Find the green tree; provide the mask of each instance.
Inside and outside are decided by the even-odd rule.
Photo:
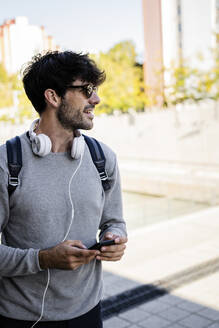
[[[12,94],[14,79],[14,75],[13,78],[8,75],[3,65],[0,62],[0,109],[4,107],[9,107],[13,105],[13,92]]]
[[[191,77],[195,72],[186,63],[182,60],[178,66],[174,61],[172,62],[170,67],[163,71],[167,73],[166,74],[168,81],[169,82],[165,84],[165,100],[168,105],[175,105],[178,103],[182,103],[191,98],[192,94],[191,89],[189,83]]]
[[[19,100],[18,113],[17,113],[19,117],[20,122],[22,122],[26,120],[27,119],[35,119],[36,117],[36,112],[31,103],[27,97],[22,85],[19,93],[18,100]]]
[[[219,100],[219,49],[217,48],[213,50],[214,64],[212,71],[212,77],[213,75],[212,81],[213,79],[212,88],[212,98],[217,101]]]
[[[163,70],[168,78],[168,82],[165,86],[165,98],[167,105],[174,105],[178,103],[183,103],[187,101],[191,101],[196,102],[206,99],[211,99],[217,101],[219,100],[219,48],[214,48],[216,49],[212,49],[212,59],[213,64],[210,69],[203,69],[191,67],[184,58],[177,66],[175,62],[167,69]],[[200,54],[198,60],[204,61],[204,59]]]
[[[122,112],[126,112],[131,108],[137,110],[143,110],[147,102],[147,99],[144,91],[143,70],[142,66],[136,63],[136,54],[135,47],[131,41],[125,41],[117,44],[106,53],[101,52],[97,55],[92,56],[101,68],[105,70],[106,74],[106,82],[100,87],[99,94],[101,99],[101,103],[97,108],[97,113],[106,113],[111,114],[114,110],[118,110]]]
[[[34,117],[34,112],[32,106],[27,97],[24,91],[22,83],[20,78],[18,74],[8,74],[2,64],[0,64],[0,120],[4,121],[8,121],[15,122],[15,117],[10,116],[10,111],[15,104],[15,98],[18,97],[18,107],[16,113],[16,121],[23,122],[26,118],[30,118]],[[1,115],[1,109],[8,109],[8,111]]]

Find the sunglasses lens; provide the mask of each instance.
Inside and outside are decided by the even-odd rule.
[[[91,85],[87,85],[84,89],[85,93],[87,98],[90,98],[93,92],[93,87]]]

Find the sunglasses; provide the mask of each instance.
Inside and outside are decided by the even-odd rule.
[[[90,98],[92,96],[93,92],[97,92],[98,88],[97,87],[92,85],[93,84],[86,84],[84,85],[79,85],[71,86],[73,85],[66,87],[68,88],[72,88],[72,89],[76,88],[80,88],[83,93],[86,97],[86,98]]]

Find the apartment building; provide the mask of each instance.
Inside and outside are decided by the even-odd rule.
[[[162,67],[169,68],[172,62],[179,63],[182,58],[186,59],[190,65],[202,69],[207,69],[211,67],[212,63],[210,49],[215,48],[219,43],[219,0],[142,0],[143,8],[144,31],[145,53],[144,72],[146,85],[150,87],[162,100],[163,86],[169,75],[162,75]]]
[[[9,74],[17,72],[21,69],[23,64],[29,61],[33,55],[39,52],[50,50],[58,50],[59,48],[56,44],[54,38],[46,34],[45,28],[42,26],[30,25],[28,21],[27,17],[17,17],[14,19],[6,20],[0,27],[0,63],[1,61]]]

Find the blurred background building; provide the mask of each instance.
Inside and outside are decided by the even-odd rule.
[[[6,70],[10,74],[19,71],[24,63],[30,60],[33,55],[39,52],[50,50],[55,50],[59,49],[55,42],[54,38],[51,36],[46,34],[45,29],[43,26],[30,25],[26,17],[17,17],[14,19],[6,20],[0,27],[0,62],[2,62]]]
[[[191,65],[195,65],[202,69],[209,69],[212,64],[212,58],[210,53],[210,49],[215,48],[219,41],[219,0],[200,0],[196,1],[182,0],[142,0],[143,8],[145,47],[145,52],[144,73],[146,85],[150,86],[156,95],[159,90],[162,97],[164,84],[168,81],[168,74],[161,74],[163,68],[170,67],[173,62],[179,65],[183,58],[188,60]],[[198,57],[204,59],[198,61]]]

